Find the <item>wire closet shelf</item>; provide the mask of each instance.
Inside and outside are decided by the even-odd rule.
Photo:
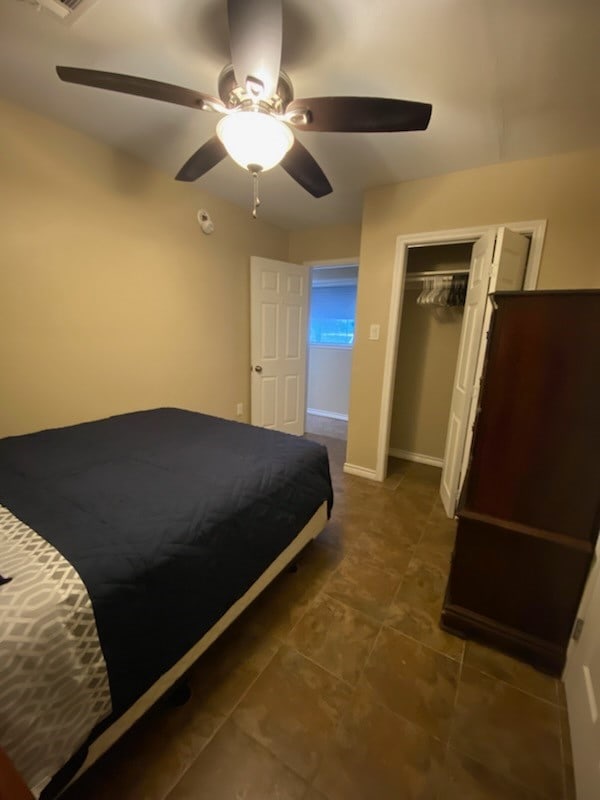
[[[450,277],[462,275],[468,275],[470,271],[468,268],[463,268],[459,269],[432,270],[415,272],[406,272],[406,282],[416,282],[421,281],[427,278],[438,277]]]

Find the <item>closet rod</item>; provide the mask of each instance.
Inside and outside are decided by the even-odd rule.
[[[435,270],[418,272],[406,273],[406,281],[416,281],[431,277],[442,277],[460,275],[469,275],[470,270],[467,268],[452,270],[453,269],[442,270]]]

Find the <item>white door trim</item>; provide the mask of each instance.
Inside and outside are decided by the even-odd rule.
[[[547,222],[546,220],[534,220],[517,222],[499,223],[491,225],[399,235],[396,240],[396,252],[393,273],[385,353],[383,381],[381,398],[375,479],[382,482],[386,477],[396,364],[398,347],[399,321],[403,296],[407,256],[409,247],[475,242],[484,234],[504,226],[516,232],[532,236],[524,284],[524,289],[535,289],[537,284]]]
[[[356,257],[327,260],[318,260],[304,261],[303,265],[311,268],[314,267],[333,267],[356,266],[360,268],[359,263],[359,258],[357,255]]]
[[[375,470],[373,470],[349,463],[345,461],[343,469],[345,473],[375,481],[378,480]]]
[[[444,462],[443,458],[436,457],[396,448],[389,448],[389,455],[393,457],[440,468],[442,468]]]
[[[316,416],[332,419],[344,421],[348,421],[348,415],[346,414],[324,410],[307,407],[306,409],[306,413]]]

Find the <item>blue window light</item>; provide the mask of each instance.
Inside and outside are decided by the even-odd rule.
[[[349,347],[353,345],[354,339],[356,296],[357,288],[356,283],[351,285],[345,284],[337,286],[320,286],[312,284],[311,305],[309,328],[309,344],[333,345]]]

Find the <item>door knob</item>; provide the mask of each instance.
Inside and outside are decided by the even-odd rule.
[[[255,370],[257,373],[261,373],[262,371],[262,366],[258,365],[256,367],[255,365]]]

